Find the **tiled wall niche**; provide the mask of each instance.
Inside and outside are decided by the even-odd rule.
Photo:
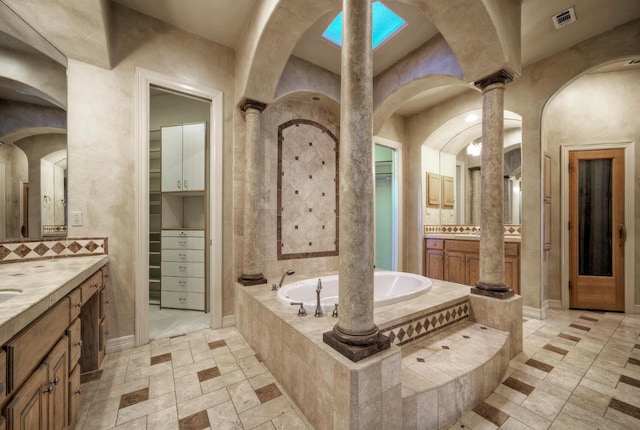
[[[298,273],[320,273],[338,270],[338,159],[339,119],[313,102],[286,100],[269,105],[261,115],[261,135],[263,143],[264,158],[262,211],[260,232],[265,264],[264,274],[268,278],[278,278],[287,269],[292,268]]]
[[[338,138],[320,123],[306,119],[293,119],[278,126],[278,181],[277,250],[279,260],[328,256],[338,255],[338,178],[337,174],[338,158]]]

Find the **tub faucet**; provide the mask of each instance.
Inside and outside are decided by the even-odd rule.
[[[322,317],[323,315],[322,309],[320,303],[320,293],[322,289],[322,283],[320,278],[319,277],[316,291],[317,295],[317,304],[314,316],[317,317]]]
[[[280,280],[279,284],[272,284],[272,291],[275,291],[281,288],[285,277],[288,275],[292,275],[296,272],[292,269],[289,269],[283,274]]]

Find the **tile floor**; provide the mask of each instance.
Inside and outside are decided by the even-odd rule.
[[[198,311],[183,310],[162,308],[162,310],[159,305],[149,304],[149,336],[150,340],[160,339],[203,329],[211,326],[211,313],[206,313]]]
[[[460,419],[449,429],[575,429],[579,430],[602,429],[640,429],[640,315],[629,315],[580,311],[559,311],[551,310],[546,320],[526,320],[523,325],[524,351],[511,360],[508,372],[502,384],[480,405]]]
[[[218,330],[206,329],[171,338],[156,340],[142,347],[108,355],[102,370],[83,381],[83,396],[77,429],[247,429],[312,429],[310,425],[274,378],[236,330],[232,327]],[[640,429],[640,316],[580,311],[550,311],[547,320],[530,319],[524,322],[524,351],[512,360],[504,381],[484,402],[448,428],[477,430],[492,429]]]

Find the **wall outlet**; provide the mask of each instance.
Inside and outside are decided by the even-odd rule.
[[[70,214],[70,225],[73,226],[82,226],[83,224],[83,219],[82,212],[80,211],[71,211]]]

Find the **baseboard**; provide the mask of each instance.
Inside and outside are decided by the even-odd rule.
[[[227,327],[234,326],[235,324],[235,317],[232,313],[232,315],[223,316],[222,323],[222,327]]]
[[[546,311],[545,309],[533,308],[534,307],[523,306],[523,317],[527,318],[531,318],[538,319],[542,320],[546,318]]]
[[[130,335],[117,338],[107,340],[106,352],[107,354],[121,351],[133,348],[135,347],[135,335]]]
[[[640,314],[640,305],[634,305],[633,312],[635,314]]]
[[[549,299],[545,301],[545,308],[548,309],[554,309],[561,310],[562,308],[562,304],[560,300],[555,300]]]

